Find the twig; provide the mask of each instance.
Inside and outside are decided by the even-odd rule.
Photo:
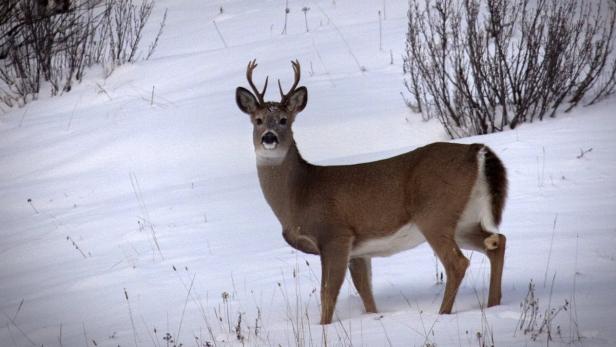
[[[128,294],[126,288],[124,288],[124,293],[128,308],[131,324],[133,330],[133,334],[135,346],[138,346],[137,335],[132,310],[130,303]]]
[[[383,0],[383,19],[386,20],[387,20],[386,17],[386,0]]]
[[[307,13],[310,9],[310,8],[305,6],[301,9],[304,14],[305,20],[305,26],[306,32],[309,32],[309,30],[307,18]]]
[[[3,311],[3,313],[7,319],[26,339],[32,346],[37,346],[38,344],[33,341],[16,323],[12,318],[5,313]]]
[[[176,340],[179,341],[180,339],[180,334],[185,312],[188,302],[193,286],[196,275],[197,274],[194,274],[189,287],[186,297],[183,309],[176,336]]]
[[[79,99],[75,104],[71,113],[67,127],[66,131],[70,130],[72,123],[74,117],[75,111],[77,107],[81,101],[83,95],[81,95]]]
[[[420,321],[422,326],[424,338],[424,343],[423,341],[422,346],[425,346],[429,344],[430,337],[429,337],[432,332],[433,334],[433,330],[438,320],[438,317],[434,320],[429,330],[426,330],[426,327],[423,318],[423,312],[420,308],[416,301],[416,306],[419,313]]]
[[[349,346],[352,347],[353,347],[352,341],[351,337],[346,328],[345,328],[343,323],[337,315],[336,313],[336,315],[338,322],[342,329],[344,333],[346,338],[349,342]],[[389,338],[386,331],[385,332],[385,333],[389,341]],[[385,331],[384,327],[383,328]],[[391,343],[390,344],[391,346]]]
[[[444,273],[440,272],[440,279],[439,276],[439,263],[438,258],[435,253],[434,255],[435,265],[435,284],[440,285],[441,285],[444,283],[443,278],[443,274]]]
[[[553,224],[553,228],[552,233],[550,245],[548,253],[548,257],[544,276],[544,288],[545,288],[547,280],[547,278],[550,262],[552,250],[554,239],[557,221],[558,215],[557,213],[554,218]]]
[[[287,32],[287,23],[288,15],[290,11],[288,4],[288,0],[286,0],[285,5],[285,13],[283,31],[282,29],[281,35],[285,35]]]
[[[167,17],[167,13],[168,9],[165,9],[165,11],[156,36],[155,39],[150,45],[148,49],[148,52],[145,59],[148,61],[154,52],[158,44],[160,36],[162,35],[164,27],[165,27]]]
[[[227,44],[224,38],[215,21],[216,20],[212,20],[212,21],[217,32],[225,48],[228,48]]]
[[[32,199],[30,198],[28,198],[27,201],[30,205],[36,214],[39,214],[39,212],[36,208],[32,202]]]
[[[111,101],[113,100],[113,99],[105,89],[105,88],[98,83],[96,83],[96,86],[99,88],[100,92],[104,93],[108,98],[110,102]]]
[[[580,154],[575,158],[579,159],[583,158],[586,153],[590,153],[593,149],[591,146],[589,149],[585,150],[581,148],[580,149]]]
[[[389,346],[392,347],[393,345],[388,333],[386,329],[384,323],[383,325],[382,319],[378,319],[379,322],[383,330],[387,341]]]
[[[576,292],[577,276],[578,254],[579,242],[579,234],[576,234],[576,246],[574,267],[572,295],[571,301],[570,318],[570,336],[571,342],[575,340],[579,341],[581,338],[578,321],[577,308]],[[573,333],[571,330],[575,326],[575,339],[573,337]]]
[[[318,47],[317,47],[313,36],[312,43],[313,47],[319,61],[322,67],[325,72],[325,74],[328,78],[328,81],[333,85],[331,86],[336,87],[336,85],[333,80],[332,81],[331,75],[328,70],[324,63],[324,62],[320,54]]]
[[[89,343],[86,330],[85,323],[86,322],[82,322],[82,326],[84,338],[86,347],[90,346],[89,345]]]
[[[325,11],[321,8],[319,4],[315,4],[322,14],[327,18],[328,22],[332,25],[336,32],[344,43],[350,55],[351,55],[359,70],[362,73],[366,71],[366,68],[360,64],[357,58],[353,52],[348,42],[340,30],[336,25],[330,18]]]
[[[213,330],[207,316],[206,310],[201,302],[201,299],[193,294],[189,295],[193,301],[199,308],[202,318],[206,325],[210,337],[214,344],[216,340],[214,336]],[[174,271],[177,275],[178,278],[180,282],[187,291],[189,293],[190,293],[190,289],[182,279],[182,278],[179,273],[174,266]]]
[[[17,309],[13,317],[13,320],[16,320],[17,316],[21,309],[23,305],[24,301],[23,297],[19,304]]]
[[[160,343],[154,337],[151,333],[147,324],[146,323],[144,318],[143,315],[140,315],[141,320],[152,342],[152,346],[160,346]]]
[[[74,240],[71,236],[67,236],[66,239],[71,242],[74,248],[79,251],[81,255],[82,255],[84,259],[87,259],[87,256],[79,246]]]
[[[61,322],[59,329],[58,343],[60,347],[62,347],[63,346],[62,337],[63,334],[62,331],[63,326]]]
[[[26,108],[23,113],[18,127],[21,128],[23,124],[25,117],[29,109],[30,108]]]
[[[554,285],[556,276],[556,271],[553,276],[550,288],[549,296],[548,301],[548,307],[545,314],[543,324],[546,325],[547,335],[546,346],[549,346],[549,341],[553,340],[552,339],[551,332],[551,325],[552,321],[558,312],[560,312],[560,308],[554,313],[551,308],[551,305],[553,294]],[[539,330],[541,332],[541,326]]]
[[[147,220],[143,220],[148,222],[151,232],[154,243],[157,249],[159,254],[163,260],[165,259],[161,250],[156,234],[154,227],[150,220],[149,213],[141,194],[141,190],[135,173],[131,171],[129,174],[131,185],[136,198],[139,204],[141,211],[144,215]]]
[[[478,291],[475,285],[473,285],[473,290],[481,311],[481,332],[477,332],[477,336],[478,340],[480,346],[486,346],[486,339],[489,338],[489,346],[495,346],[494,341],[493,332],[491,328],[486,314],[485,305],[481,299]],[[485,297],[485,292],[483,296]]]

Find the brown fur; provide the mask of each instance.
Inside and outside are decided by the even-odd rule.
[[[501,162],[491,150],[480,144],[434,143],[395,157],[368,163],[339,166],[319,166],[308,163],[301,156],[294,141],[291,126],[295,117],[306,105],[307,93],[305,87],[291,90],[283,102],[276,107],[255,97],[248,90],[239,87],[236,96],[240,109],[250,114],[254,124],[253,139],[256,151],[263,151],[262,138],[264,132],[275,132],[277,136],[276,150],[281,151],[280,161],[270,163],[263,161],[258,164],[258,176],[264,196],[281,224],[284,238],[292,247],[304,252],[320,255],[322,268],[321,299],[321,323],[326,324],[331,322],[338,293],[348,266],[354,283],[368,312],[376,312],[371,286],[370,256],[352,257],[352,250],[368,241],[382,239],[392,235],[406,225],[416,225],[442,262],[448,277],[440,313],[450,313],[459,287],[469,263],[456,241],[456,233],[460,219],[471,198],[471,193],[478,179],[478,152],[485,148],[484,172],[487,181],[494,221],[499,224],[506,195],[506,172]],[[500,304],[500,290],[506,237],[485,231],[478,222],[462,238],[473,249],[482,249],[492,264],[488,306]],[[491,250],[485,249],[484,240],[494,235],[498,235],[498,242]],[[289,119],[288,125],[280,123],[281,118]],[[257,64],[253,62],[249,66],[250,74]],[[296,83],[299,79],[299,63],[296,70]]]

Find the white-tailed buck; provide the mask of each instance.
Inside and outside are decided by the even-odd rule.
[[[486,253],[491,265],[488,306],[500,304],[506,238],[498,230],[507,192],[506,170],[498,158],[485,144],[434,143],[391,158],[362,164],[338,166],[319,166],[308,163],[300,155],[293,137],[292,125],[298,113],[305,108],[307,101],[307,88],[298,86],[300,78],[300,64],[292,61],[296,81],[285,95],[279,83],[281,102],[264,102],[267,78],[262,93],[255,86],[251,77],[256,64],[254,60],[248,64],[246,76],[254,94],[242,87],[236,89],[236,102],[240,109],[249,115],[253,125],[253,138],[260,184],[265,197],[282,226],[282,236],[293,247],[303,252],[320,255],[322,268],[321,297],[321,324],[331,323],[337,297],[348,266],[353,281],[367,312],[377,312],[371,288],[371,257],[391,255],[414,247],[427,241],[443,264],[446,274],[446,285],[440,313],[450,313],[459,287],[469,263],[460,248]],[[419,264],[409,264],[409,271]]]

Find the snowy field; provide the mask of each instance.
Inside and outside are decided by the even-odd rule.
[[[302,82],[309,90],[308,106],[294,125],[297,144],[307,160],[317,163],[353,163],[385,158],[446,137],[437,121],[424,122],[404,106],[401,61],[406,30],[406,1],[291,1],[287,35],[280,35],[284,19],[284,1],[225,0],[158,0],[148,31],[152,37],[165,7],[169,12],[164,35],[153,59],[120,67],[106,80],[96,69],[70,93],[52,99],[42,94],[39,100],[0,115],[0,346],[272,346],[424,346],[535,345],[562,344],[615,346],[616,238],[616,99],[503,133],[463,139],[463,143],[482,142],[491,146],[508,168],[510,192],[500,230],[509,237],[504,272],[502,305],[484,310],[490,266],[483,255],[467,253],[472,263],[461,286],[452,315],[437,315],[444,286],[437,283],[435,258],[427,245],[373,262],[373,288],[380,314],[367,314],[349,280],[342,286],[333,325],[318,326],[320,269],[319,257],[297,253],[283,241],[278,223],[258,187],[249,118],[235,107],[235,87],[246,86],[245,69],[249,59],[258,58],[255,81],[280,78],[287,87],[293,76],[289,61],[298,58],[304,70]],[[532,280],[538,313],[536,325],[528,334],[515,330],[520,322],[524,303]],[[385,3],[382,52],[379,48],[378,13]],[[278,100],[276,85],[272,83],[267,96]],[[311,7],[306,17],[310,32],[306,32],[303,6]],[[548,344],[546,328],[550,326],[552,339]]]

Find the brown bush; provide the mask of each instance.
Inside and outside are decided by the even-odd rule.
[[[143,30],[151,14],[154,2],[146,0],[137,5],[131,0],[87,0],[70,2],[63,0],[50,2],[46,0],[4,0],[0,6],[0,101],[10,107],[16,104],[23,105],[32,99],[36,99],[43,83],[49,83],[52,96],[70,90],[74,81],[81,81],[86,68],[95,64],[101,64],[109,75],[117,65],[134,62],[137,58]],[[155,48],[166,18],[166,12],[157,35],[146,56],[150,56]]]
[[[613,3],[570,0],[486,0],[420,0],[410,0],[409,19],[404,70],[408,77],[405,82],[410,98],[407,103],[414,111],[422,113],[425,118],[437,117],[452,138],[501,131],[507,127],[514,129],[518,124],[555,116],[556,110],[568,111],[580,104],[592,104],[616,92],[616,60],[613,52],[615,40],[616,9]]]

